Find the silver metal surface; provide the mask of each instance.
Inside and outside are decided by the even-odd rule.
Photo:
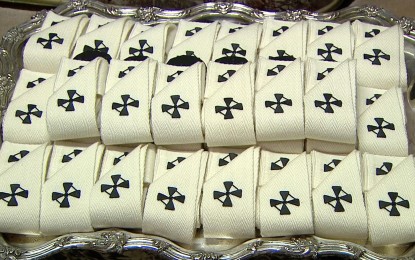
[[[102,253],[113,253],[131,256],[135,253],[143,253],[177,259],[236,259],[262,255],[303,258],[308,257],[315,258],[323,256],[336,256],[366,259],[415,259],[415,245],[397,246],[391,248],[401,249],[398,256],[376,253],[363,246],[348,242],[322,239],[314,236],[307,236],[291,238],[259,238],[244,242],[234,241],[213,240],[208,243],[204,239],[188,248],[182,247],[164,238],[129,232],[122,230],[108,230],[91,233],[70,234],[49,240],[43,243],[16,242],[16,239],[8,239],[8,244],[0,233],[0,259],[36,259],[46,257],[62,251],[76,249],[87,249]],[[330,13],[312,13],[308,11],[266,12],[255,9],[239,4],[217,2],[199,5],[188,9],[172,11],[153,7],[140,8],[134,7],[121,7],[103,4],[99,2],[87,0],[75,0],[57,7],[54,11],[60,15],[73,16],[80,14],[97,14],[108,17],[129,17],[146,24],[154,24],[170,21],[176,22],[182,19],[194,21],[227,19],[250,23],[255,22],[262,22],[265,17],[294,21],[306,19],[341,22],[358,19],[362,21],[385,26],[400,25],[405,33],[405,55],[408,73],[408,82],[413,82],[415,73],[415,21],[406,17],[396,18],[383,9],[373,6],[353,7]],[[38,30],[46,16],[47,11],[42,11],[34,15],[31,20],[17,27],[10,29],[3,37],[0,42],[0,119],[2,120],[10,99],[19,71],[22,67],[22,49],[26,39]],[[395,250],[390,250],[382,252],[391,252]],[[408,93],[412,90],[411,85]]]

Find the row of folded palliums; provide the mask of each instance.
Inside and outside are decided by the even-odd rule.
[[[0,231],[9,233],[55,235],[77,232],[89,232],[105,228],[141,229],[143,233],[163,236],[177,242],[191,244],[196,237],[228,239],[249,239],[258,236],[271,237],[314,234],[321,237],[354,241],[363,243],[368,241],[375,246],[410,242],[415,241],[415,227],[413,223],[415,216],[415,186],[415,166],[413,156],[400,157],[375,155],[356,151],[343,155],[337,155],[318,152],[295,154],[273,153],[258,147],[238,148],[211,148],[207,151],[184,151],[172,150],[150,144],[135,147],[105,146],[99,143],[85,144],[65,141],[39,145],[27,145],[4,142],[0,152]]]

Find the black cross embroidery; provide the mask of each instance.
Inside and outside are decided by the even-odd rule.
[[[390,199],[390,202],[379,200],[379,209],[384,209],[389,212],[389,216],[400,216],[400,213],[398,209],[398,206],[409,209],[410,207],[409,201],[405,199],[398,195],[398,192],[388,192],[388,195]]]
[[[38,79],[31,81],[27,83],[26,88],[32,88],[36,86],[40,83],[46,80],[47,79],[43,78],[39,77]]]
[[[241,26],[237,27],[229,29],[229,33],[234,33],[239,30],[243,28],[244,27]]]
[[[379,167],[376,168],[376,175],[386,175],[392,170],[393,164],[390,162],[383,162],[383,164]]]
[[[180,115],[179,109],[183,109],[188,110],[190,106],[188,105],[190,104],[182,99],[181,99],[180,95],[172,95],[170,97],[172,101],[173,105],[163,104],[162,104],[161,108],[163,113],[168,113],[171,117],[172,118],[181,118],[181,113]]]
[[[168,196],[162,193],[158,193],[157,197],[157,201],[161,201],[165,206],[165,210],[170,210],[174,211],[175,210],[175,206],[174,201],[175,201],[179,202],[183,204],[185,201],[185,195],[181,194],[176,187],[168,187]]]
[[[334,68],[328,68],[322,72],[319,72],[317,75],[317,80],[321,80],[325,78],[330,72],[334,70]]]
[[[129,50],[130,57],[126,58],[126,60],[136,60],[141,61],[145,60],[148,56],[146,56],[146,53],[151,54],[152,54],[154,50],[153,46],[151,46],[149,45],[147,40],[139,40],[139,48],[130,47]]]
[[[53,26],[57,24],[58,24],[64,20],[60,21],[53,21],[51,24],[51,26]]]
[[[172,74],[167,76],[167,82],[171,82],[177,78],[182,72],[183,74],[183,71],[180,70],[176,71],[176,72]]]
[[[215,113],[219,113],[223,115],[225,120],[229,119],[233,119],[234,117],[232,113],[232,111],[233,109],[238,110],[243,110],[243,104],[236,101],[232,98],[224,98],[225,106],[215,106]]]
[[[52,195],[52,201],[56,201],[60,206],[60,208],[70,208],[70,204],[69,197],[78,198],[78,200],[81,196],[81,190],[76,189],[71,182],[65,182],[63,183],[64,193],[58,192],[53,192]]]
[[[219,158],[218,165],[220,167],[224,166],[228,164],[239,155],[235,153],[228,153],[227,155],[222,158]]]
[[[17,153],[13,154],[9,156],[8,161],[9,163],[14,162],[20,161],[23,158],[30,153],[26,150],[22,150]]]
[[[334,207],[334,212],[344,212],[345,210],[342,204],[342,201],[349,202],[347,203],[352,203],[352,195],[344,191],[341,186],[332,186],[332,189],[334,193],[335,197],[327,195],[324,195],[323,198],[324,203],[330,205],[333,209]],[[333,202],[335,202],[334,206]]]
[[[284,65],[276,65],[276,66],[272,68],[267,70],[267,76],[275,76],[279,74],[282,70],[286,68],[286,66]]]
[[[318,30],[318,35],[323,35],[332,30],[333,28],[332,26],[328,25],[323,28]]]
[[[270,61],[271,60],[286,61],[294,61],[295,59],[295,57],[294,56],[289,54],[284,50],[277,50],[277,56],[269,56]]]
[[[284,32],[290,28],[286,26],[281,26],[281,27],[275,30],[273,30],[273,37],[279,36]]]
[[[372,132],[376,134],[377,138],[385,138],[387,137],[385,132],[384,129],[390,130],[393,131],[395,130],[395,127],[393,123],[390,123],[385,120],[382,118],[374,118],[376,125],[367,125],[367,128],[368,132]]]
[[[78,60],[91,61],[98,57],[101,57],[105,59],[106,59],[109,63],[112,58],[111,57],[108,53],[110,49],[106,46],[102,40],[94,40],[94,47],[93,47],[86,45],[83,48],[83,52],[75,56],[74,59]]]
[[[130,153],[128,152],[123,152],[121,155],[115,158],[114,157],[113,164],[114,165],[116,165],[124,158]]]
[[[233,205],[231,198],[231,196],[234,196],[238,198],[242,198],[242,189],[237,188],[233,183],[232,181],[225,181],[227,182],[223,182],[225,188],[225,192],[218,191],[214,191],[213,194],[213,198],[221,202],[223,207],[232,207]],[[226,197],[223,199],[221,198]]]
[[[367,32],[365,32],[365,38],[372,38],[380,33],[380,30],[378,29],[372,29],[371,31]]]
[[[118,78],[122,78],[126,76],[129,72],[135,68],[135,66],[129,66],[129,67],[119,72],[118,77]]]
[[[112,105],[112,110],[117,110],[115,111],[119,112],[119,116],[129,116],[128,106],[134,107],[137,108],[139,107],[139,100],[134,100],[136,99],[131,98],[131,96],[127,94],[123,95],[121,95],[121,97],[122,103],[113,102]]]
[[[188,36],[192,36],[196,33],[202,30],[202,28],[200,27],[196,27],[192,29],[186,31],[185,36],[190,37]]]
[[[271,166],[270,169],[273,170],[281,170],[288,164],[289,160],[289,158],[284,157],[280,157],[277,161],[273,162],[271,162]]]
[[[52,49],[53,45],[53,43],[62,44],[63,44],[64,40],[64,39],[59,37],[57,33],[50,33],[49,32],[48,39],[43,38],[41,37],[37,39],[37,43],[41,44],[42,45],[44,49]]]
[[[67,77],[71,77],[75,75],[78,71],[82,69],[84,66],[82,66],[82,65],[78,67],[73,69],[68,70]]]
[[[390,55],[387,54],[379,49],[372,49],[373,53],[373,55],[371,54],[364,54],[363,57],[365,59],[371,61],[372,65],[381,65],[381,59],[383,59],[389,61],[390,59]]]
[[[173,168],[177,166],[180,163],[186,159],[185,157],[177,157],[176,159],[167,163],[167,165],[166,169],[168,169],[168,170]]]
[[[326,49],[320,49],[320,47],[317,51],[317,55],[318,55],[322,57],[324,61],[328,61],[333,62],[337,60],[333,59],[333,54],[342,55],[342,49],[335,46],[334,44],[330,43],[325,43],[325,45]]]
[[[300,205],[300,201],[299,199],[292,196],[289,191],[281,191],[279,192],[282,200],[272,199],[270,199],[270,205],[271,207],[275,207],[280,213],[280,215],[291,215],[288,205],[291,204],[291,205],[299,207]]]
[[[332,159],[330,162],[323,165],[323,171],[325,172],[329,172],[333,170],[341,161],[342,160],[336,159]]]
[[[111,175],[111,179],[113,183],[114,184],[102,184],[101,187],[101,192],[106,192],[104,193],[108,194],[110,199],[116,198],[120,198],[120,194],[119,193],[118,188],[122,188],[129,189],[130,185],[129,184],[129,180],[126,180],[121,177],[121,175],[117,174],[115,175]]]
[[[245,57],[247,52],[246,51],[246,50],[241,47],[240,44],[235,43],[231,43],[231,48],[223,48],[222,51],[222,55],[224,55],[224,57],[219,58],[215,61],[220,63],[229,64],[244,64],[248,61]]]
[[[20,110],[16,110],[15,115],[15,117],[19,117],[22,121],[23,124],[30,124],[32,123],[31,116],[32,115],[38,118],[41,118],[43,113],[43,112],[39,110],[35,104],[28,104],[27,106],[28,112],[27,112]]]
[[[83,150],[78,149],[74,149],[73,151],[67,154],[63,155],[61,162],[64,163],[70,162],[72,159],[79,155],[82,151]]]
[[[381,97],[381,94],[374,94],[374,96],[370,98],[366,99],[366,105],[370,105],[374,103],[375,101]]]
[[[75,102],[78,103],[84,103],[84,96],[78,94],[76,90],[67,90],[68,98],[69,99],[58,99],[57,102],[58,107],[64,107],[66,112],[70,112],[75,111]]]
[[[279,93],[275,93],[274,96],[276,100],[277,101],[268,101],[270,100],[265,101],[265,107],[267,108],[271,108],[274,112],[275,113],[284,113],[283,105],[288,106],[292,106],[292,100],[285,97],[284,96],[283,94]]]
[[[29,196],[29,191],[21,187],[20,184],[10,184],[11,193],[1,192],[0,193],[0,200],[2,200],[7,203],[7,206],[18,206],[18,204],[17,197],[26,198],[26,200]]]
[[[224,82],[228,80],[229,78],[233,76],[236,71],[237,70],[226,70],[228,71],[221,75],[218,75],[218,77],[217,81],[220,82]]]
[[[317,100],[314,101],[315,107],[318,107],[324,110],[325,113],[334,113],[333,107],[332,106],[342,107],[342,101],[336,98],[331,94],[327,93],[323,93],[323,98],[324,96],[325,101],[321,101]]]

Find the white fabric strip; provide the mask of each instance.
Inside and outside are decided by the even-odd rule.
[[[230,148],[226,147],[228,148],[209,148],[209,156],[207,164],[205,179],[207,181],[217,173],[224,167],[227,165],[246,149],[240,148]]]
[[[362,22],[358,20],[355,20],[352,24],[353,34],[354,32],[355,38],[355,46],[357,47],[366,42],[380,33],[388,29],[390,27],[381,26]]]
[[[305,63],[305,91],[306,93],[313,88],[331,72],[341,63],[335,62],[329,62],[308,58],[306,62]],[[350,64],[355,66],[355,63]],[[355,70],[351,72],[355,73]]]
[[[251,65],[248,63],[243,66],[228,80],[209,98],[204,101],[202,121],[204,121],[206,143],[209,147],[224,146],[231,146],[252,145],[256,143],[255,137],[253,117],[253,79],[250,77],[251,73]]]
[[[109,145],[139,143],[152,142],[153,140],[150,129],[150,101],[153,90],[153,82],[156,63],[149,59],[144,61],[130,71],[115,84],[112,88],[108,90],[103,97],[101,111],[100,124],[101,137],[104,144]]]
[[[386,90],[382,89],[373,88],[358,86],[357,89],[357,95],[356,99],[357,109],[357,115],[359,116],[371,105],[376,102],[377,98],[378,100]]]
[[[195,152],[199,150],[204,148],[202,143],[199,144],[184,144],[170,145],[166,145],[160,146],[158,147],[164,148],[168,150],[172,150],[187,151]]]
[[[292,61],[283,61],[269,60],[268,58],[260,57],[259,58],[257,62],[256,72],[256,76],[257,75],[255,79],[255,90],[257,91],[262,88],[266,85],[274,78],[280,74]]]
[[[45,235],[59,235],[74,232],[93,232],[91,221],[89,209],[90,205],[90,195],[91,189],[97,179],[104,148],[102,144],[96,143],[90,146],[69,162],[45,182],[42,191],[40,227],[41,233]]]
[[[43,144],[32,151],[26,156],[0,175],[0,231],[5,233],[26,234],[39,234],[40,213],[41,203],[41,191],[45,176],[50,149],[49,144]]]
[[[310,139],[306,139],[305,147],[306,153],[310,153],[314,150],[325,153],[338,154],[347,154],[356,149],[357,148],[357,144],[350,144],[334,142]]]
[[[188,21],[181,19],[178,24],[177,26],[177,30],[176,34],[174,38],[173,47],[174,47],[191,38],[201,32],[206,28],[210,26],[211,24],[212,23],[207,23]],[[217,24],[214,26],[216,27],[219,25]],[[215,33],[215,37],[216,35],[218,33]]]
[[[278,153],[294,153],[298,154],[303,152],[305,147],[304,146],[305,140],[301,139],[299,140],[285,140],[269,142],[257,142],[257,146],[261,147],[263,149]]]
[[[326,22],[312,20],[308,20],[308,33],[307,40],[308,44],[312,43],[313,42],[330,31],[337,27],[342,25],[338,23]]]
[[[110,18],[93,14],[90,19],[86,32],[87,33],[91,32],[99,28],[116,20],[117,19],[111,18]]]
[[[259,188],[258,195],[258,202],[257,207],[259,207],[259,228],[263,237],[288,236],[295,235],[314,234],[311,198],[311,194],[309,182],[309,175],[307,167],[306,153],[302,153],[291,162],[283,169],[278,172],[264,185]]]
[[[368,229],[366,211],[362,194],[363,194],[360,173],[360,165],[359,152],[354,151],[343,159],[341,163],[334,169],[327,176],[312,192],[312,196],[314,208],[314,215],[315,235],[333,239],[340,239],[366,241],[368,234]]]
[[[152,100],[151,109],[151,123],[154,143],[158,145],[197,143],[203,143],[204,139],[202,131],[201,114],[202,105],[201,102],[203,95],[205,73],[206,69],[204,63],[196,63],[185,70],[171,82],[159,92],[157,92]]]
[[[0,153],[0,175],[16,163],[26,156],[32,151],[36,149],[42,145],[32,144],[21,144],[13,143],[6,141],[4,141],[1,146]]]
[[[265,18],[263,23],[263,27],[260,45],[259,48],[262,49],[274,40],[283,34],[293,26],[297,23],[295,22],[294,22],[278,20],[271,18]]]
[[[160,177],[153,182],[148,189],[143,220],[143,232],[150,234],[159,235],[178,242],[189,244],[193,241],[199,221],[199,208],[202,186],[205,170],[207,157],[207,153],[200,150],[190,156]]]
[[[320,184],[341,162],[345,157],[346,156],[340,155],[328,154],[315,151],[310,152],[311,157],[312,173],[311,172],[312,178],[312,187],[313,189],[317,188]]]
[[[22,69],[19,74],[18,81],[17,79],[16,85],[13,92],[12,100],[16,99],[16,98],[30,90],[34,88],[39,84],[52,76],[53,76],[53,74],[43,73],[32,71],[26,69]]]
[[[52,11],[48,11],[45,19],[43,22],[40,30],[43,30],[60,23],[61,22],[67,20],[72,18],[66,16],[62,16],[57,14]]]
[[[97,91],[98,87],[105,83],[106,74],[101,73],[107,69],[100,68],[108,67],[108,63],[102,58],[98,58],[88,64],[80,70],[57,90],[48,100],[46,121],[47,121],[49,135],[52,140],[60,140],[75,139],[99,136],[97,117],[97,113],[100,106],[100,102],[97,98]]]
[[[47,79],[32,89],[26,92],[11,102],[9,104],[3,119],[3,140],[15,143],[30,144],[41,144],[49,141],[50,139],[48,132],[46,120],[46,112],[48,99],[53,93],[53,89],[55,78],[54,76]]]
[[[371,38],[356,48],[354,53],[354,57],[357,61],[357,68],[356,72],[357,84],[363,86],[384,89],[389,89],[393,87],[407,87],[406,68],[404,57],[404,43],[403,32],[399,25],[395,25]]]
[[[261,149],[261,153],[260,158],[259,178],[258,180],[259,186],[266,185],[273,178],[292,161],[299,156],[298,154],[276,153]]]
[[[236,32],[246,27],[247,25],[231,22],[232,21],[223,20],[220,24],[220,28],[217,36],[217,40],[219,40]]]
[[[181,163],[187,158],[194,154],[196,152],[190,151],[176,150],[172,150],[158,147],[160,148],[157,151],[154,167],[154,181],[155,181],[161,177]]]
[[[369,235],[369,240],[373,246],[380,246],[392,244],[402,244],[414,241],[415,237],[415,227],[413,223],[415,216],[415,207],[412,206],[415,201],[415,187],[411,184],[415,182],[415,175],[413,174],[415,170],[413,156],[410,155],[391,171],[387,176],[377,183],[370,191],[366,193],[366,205],[368,213]]]
[[[241,239],[251,238],[255,237],[256,192],[257,184],[259,161],[259,149],[252,147],[240,154],[204,183],[201,207],[201,216],[205,238],[218,238]]]
[[[128,34],[128,39],[132,39],[133,38],[139,34],[144,32],[152,28],[152,26],[146,25],[143,24],[139,22],[135,22],[133,27],[129,35]]]
[[[53,74],[56,74],[58,70],[60,61],[62,57],[70,57],[74,48],[75,43],[84,31],[89,20],[86,15],[79,15],[58,23],[58,24],[46,28],[31,36],[25,46],[23,53],[23,60],[24,68],[35,71]]]
[[[358,120],[358,126],[359,150],[363,152],[367,152],[381,155],[400,156],[408,156],[408,142],[406,128],[406,123],[405,114],[402,113],[403,109],[403,98],[401,88],[392,88],[384,93],[378,100],[365,110]]]

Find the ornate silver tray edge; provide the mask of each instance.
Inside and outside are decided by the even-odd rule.
[[[349,242],[322,239],[314,236],[282,239],[272,238],[259,238],[248,241],[228,250],[217,252],[194,251],[185,249],[164,238],[132,233],[121,230],[110,230],[91,233],[70,234],[62,236],[36,247],[28,248],[9,245],[0,234],[0,259],[36,259],[45,257],[64,250],[77,249],[87,249],[105,253],[116,253],[120,254],[127,251],[142,250],[168,258],[181,259],[235,259],[246,258],[263,254],[299,258],[308,257],[315,258],[323,256],[338,256],[350,258],[375,259],[397,259],[393,257],[377,254],[362,246]],[[176,21],[180,19],[195,20],[204,19],[212,17],[236,19],[248,22],[261,22],[266,17],[295,21],[306,19],[329,21],[343,21],[355,19],[361,19],[388,26],[396,24],[400,25],[404,31],[406,39],[415,42],[415,21],[406,17],[396,18],[383,9],[375,6],[357,6],[330,13],[313,13],[303,10],[299,10],[283,12],[267,12],[251,8],[244,5],[224,2],[208,3],[182,10],[165,10],[155,7],[123,7],[108,5],[96,1],[86,0],[73,0],[54,9],[57,14],[71,16],[83,13],[91,14],[93,13],[109,17],[117,17],[126,16],[131,17],[146,24],[153,24],[165,21]],[[0,41],[0,119],[2,120],[10,99],[22,62],[21,47],[25,40],[32,34],[37,31],[46,16],[47,11],[43,10],[34,15],[31,20],[9,30]],[[415,259],[415,248],[413,245],[401,258]]]

